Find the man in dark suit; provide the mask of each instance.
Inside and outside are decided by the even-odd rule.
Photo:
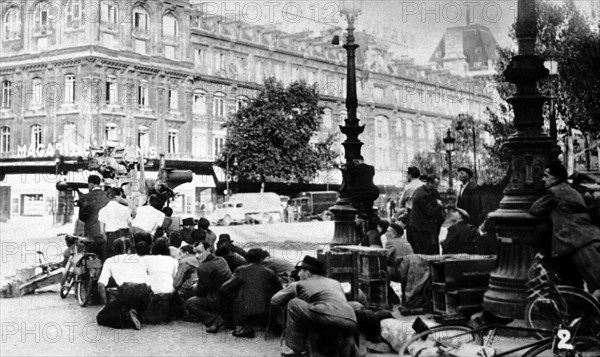
[[[263,255],[260,248],[253,248],[248,251],[247,258],[249,264],[238,267],[233,273],[232,277],[221,286],[221,293],[225,295],[233,295],[232,318],[236,327],[232,334],[234,337],[243,337],[254,338],[254,330],[251,323],[251,319],[256,316],[264,315],[268,310],[271,298],[276,292],[283,288],[276,274],[271,270],[261,265]]]
[[[456,207],[463,209],[468,213],[470,217],[467,222],[477,227],[482,221],[480,218],[482,211],[480,202],[480,198],[477,193],[477,184],[471,181],[473,176],[473,172],[470,168],[464,167],[458,167],[459,179],[461,181],[461,185],[457,194],[457,200]]]
[[[207,327],[206,332],[211,333],[215,333],[227,323],[223,317],[224,313],[222,297],[220,291],[221,285],[231,277],[231,272],[226,262],[222,257],[218,257],[211,253],[207,242],[203,241],[196,247],[199,251],[202,261],[197,270],[198,281],[195,296],[187,300],[185,304],[185,311],[184,320],[195,322],[201,322]]]
[[[341,285],[338,281],[323,276],[325,272],[323,263],[310,256],[306,256],[296,267],[299,271],[300,281],[293,283],[273,296],[271,304],[280,306],[287,303],[287,311],[288,317],[286,329],[286,345],[292,350],[281,353],[285,357],[300,356],[305,352],[307,341],[310,335],[317,332],[323,336],[334,330],[341,337],[341,341],[333,338],[327,342],[330,349],[335,349],[339,356],[353,355],[349,352],[355,347],[353,337],[357,331],[357,319],[353,308],[347,301]]]
[[[353,205],[358,206],[357,208],[367,210],[373,208],[373,201],[379,197],[379,189],[374,185],[373,178],[375,174],[374,167],[364,163],[364,159],[360,154],[358,157],[353,159],[353,165],[347,168],[344,178],[344,182],[340,190],[342,194],[346,193],[351,200]]]
[[[94,251],[103,262],[107,254],[106,241],[101,230],[101,225],[98,219],[98,214],[101,209],[108,204],[110,200],[107,193],[100,188],[101,178],[96,175],[90,175],[88,178],[89,193],[82,195],[79,208],[79,219],[85,224],[84,229],[84,233],[85,237],[94,239]]]
[[[476,244],[477,236],[473,226],[472,226],[466,222],[469,218],[468,213],[463,209],[456,207],[449,207],[449,220],[451,224],[448,228],[448,232],[445,240],[441,244],[444,254],[476,254]]]
[[[415,254],[425,254],[430,255],[439,254],[439,234],[441,226],[444,220],[442,212],[443,208],[437,188],[440,182],[439,178],[435,175],[431,175],[426,178],[427,181],[425,185],[418,188],[413,195],[413,206],[409,221],[409,229],[411,230],[413,238],[413,249]]]

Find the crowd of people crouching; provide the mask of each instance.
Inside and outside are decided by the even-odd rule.
[[[256,326],[260,326],[281,332],[287,324],[286,342],[292,349],[281,354],[291,356],[302,352],[307,339],[316,331],[324,332],[319,326],[336,328],[332,332],[338,336],[338,348],[354,338],[360,327],[370,339],[377,339],[380,331],[379,320],[388,316],[380,316],[366,309],[358,302],[349,303],[339,282],[326,278],[323,263],[309,255],[296,265],[281,258],[272,257],[267,251],[257,248],[245,250],[234,243],[228,234],[221,234],[218,239],[212,231],[202,229],[171,232],[168,237],[155,238],[150,233],[142,232],[135,233],[132,238],[118,238],[113,242],[111,255],[105,261],[97,283],[102,307],[97,316],[97,324],[117,328],[141,329],[142,323],[161,323],[177,320],[202,323],[208,333],[215,333],[226,328],[233,329],[232,335],[241,338],[254,338]],[[317,302],[324,311],[315,311],[308,304]],[[326,341],[321,338],[322,343],[332,349],[331,340]]]

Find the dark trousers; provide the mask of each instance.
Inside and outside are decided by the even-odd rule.
[[[195,296],[189,299],[185,303],[185,310],[187,315],[195,317],[206,326],[210,326],[219,321],[219,318],[223,323],[224,321],[220,315],[221,311],[220,294],[211,294],[204,296]]]
[[[91,252],[97,254],[98,258],[103,262],[106,260],[107,256],[107,246],[105,238],[101,236],[98,236],[94,238],[94,243],[86,249]]]
[[[288,304],[288,317],[286,329],[286,345],[296,351],[304,351],[306,348],[306,342],[310,335],[317,332],[322,335],[326,331],[334,331],[339,333],[343,340],[352,340],[357,331],[357,323],[349,319],[321,314],[314,312],[310,309],[310,304],[305,301],[298,298],[293,298]],[[350,355],[347,353],[342,353],[339,355]],[[341,346],[345,348],[350,348],[350,346]]]
[[[435,255],[440,254],[439,245],[439,235],[437,232],[435,233],[424,232],[413,230],[412,233],[414,244],[412,244],[414,253],[416,254]]]
[[[152,292],[149,286],[146,284],[125,283],[118,287],[116,299],[110,302],[99,311],[96,318],[98,325],[116,328],[126,328],[130,327],[127,317],[128,312],[133,309],[139,314],[144,313],[150,304],[152,296]]]
[[[587,285],[589,292],[591,293],[600,288],[600,276],[599,272],[600,264],[600,241],[593,241],[581,247],[574,252],[570,254],[570,259],[573,263],[583,278]]]

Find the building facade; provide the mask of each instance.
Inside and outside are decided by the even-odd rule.
[[[335,30],[322,32],[285,33],[270,26],[262,26],[205,14],[200,6],[183,0],[131,1],[109,0],[27,1],[1,3],[0,75],[1,93],[0,122],[0,158],[42,157],[60,154],[73,156],[84,155],[90,147],[113,146],[135,147],[143,156],[154,157],[163,152],[167,158],[213,161],[225,145],[226,131],[223,126],[228,116],[253,97],[267,77],[273,76],[285,82],[303,79],[310,83],[318,83],[325,111],[319,136],[339,132],[339,126],[345,118],[346,54],[342,47],[329,44]],[[460,113],[480,113],[494,101],[487,82],[451,74],[449,70],[417,65],[405,58],[396,59],[375,37],[359,32],[356,40],[360,46],[357,57],[358,116],[366,130],[361,136],[366,162],[376,166],[376,184],[402,186],[406,167],[417,152],[431,150],[435,141],[449,127],[451,119]],[[339,135],[336,151],[344,137]]]

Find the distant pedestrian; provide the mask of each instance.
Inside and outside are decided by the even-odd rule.
[[[93,253],[94,251],[103,262],[106,258],[107,252],[106,240],[101,231],[101,225],[98,216],[100,210],[107,205],[110,200],[107,193],[101,189],[101,178],[97,175],[90,175],[88,178],[89,193],[82,195],[80,200],[79,211],[79,219],[85,223],[84,230],[84,236],[94,240]]]
[[[407,239],[409,243],[413,244],[412,235],[409,222],[410,216],[412,210],[413,204],[413,197],[416,190],[425,184],[420,180],[420,170],[416,167],[412,166],[409,167],[407,172],[408,176],[408,182],[405,186],[401,197],[399,201],[397,214],[398,216],[398,220],[402,222],[407,229],[406,230]]]
[[[438,190],[440,181],[438,177],[434,175],[429,175],[426,180],[426,184],[415,191],[413,198],[413,208],[411,213],[409,226],[413,237],[413,242],[411,242],[415,254],[426,254],[430,255],[439,254],[439,235],[442,223],[444,222],[442,204]]]
[[[477,193],[477,184],[471,181],[473,177],[473,171],[467,167],[458,167],[459,179],[461,183],[457,196],[456,207],[463,209],[469,214],[469,218],[466,222],[478,227],[482,220],[480,218],[482,209],[479,196]]]

